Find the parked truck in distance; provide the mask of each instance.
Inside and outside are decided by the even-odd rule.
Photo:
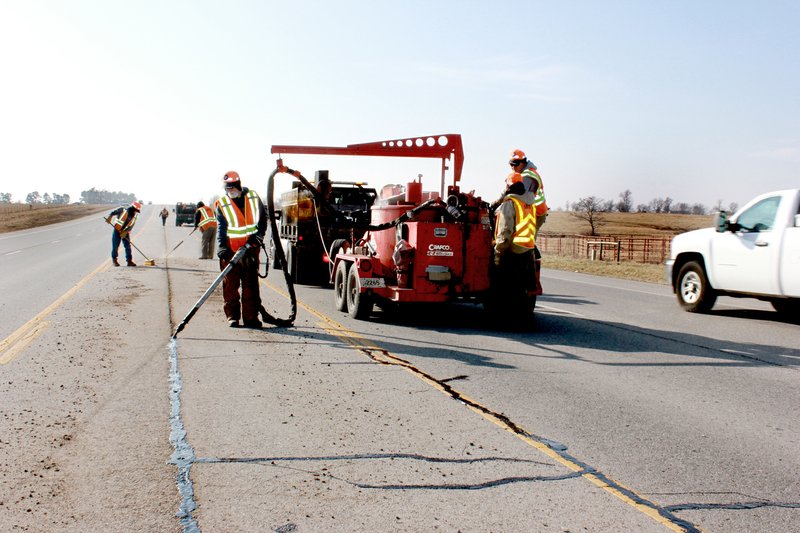
[[[197,203],[184,203],[178,202],[173,210],[175,214],[175,222],[176,226],[181,226],[184,224],[189,224],[194,225],[195,219],[195,215],[197,208]]]
[[[718,296],[749,297],[769,301],[777,312],[800,318],[800,189],[790,189],[763,194],[753,199],[729,217],[723,210],[717,215],[716,227],[687,232],[674,237],[671,244],[670,258],[666,263],[666,273],[681,307],[690,312],[707,312],[712,308]]]

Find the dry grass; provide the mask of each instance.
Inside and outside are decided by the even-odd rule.
[[[0,233],[22,230],[49,224],[68,221],[88,215],[100,212],[111,211],[116,206],[110,205],[94,205],[74,204],[54,206],[48,205],[10,204],[0,204]]]
[[[608,213],[602,215],[604,220],[600,225],[597,232],[598,236],[609,235],[632,235],[667,236],[714,225],[714,216],[644,213]],[[591,232],[588,223],[575,217],[569,212],[557,211],[551,211],[542,230],[542,234],[571,235],[587,235]]]
[[[582,273],[608,277],[654,283],[666,284],[664,265],[659,264],[649,264],[628,262],[596,261],[591,261],[587,259],[578,259],[567,257],[543,255],[542,264],[544,268]]]

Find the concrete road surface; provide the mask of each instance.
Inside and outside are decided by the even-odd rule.
[[[355,321],[333,310],[331,289],[298,285],[299,313],[293,328],[229,329],[222,313],[221,290],[214,293],[174,342],[169,336],[218,273],[217,261],[199,259],[199,234],[156,218],[160,206],[146,206],[134,234],[134,242],[157,263],[155,267],[109,267],[110,230],[99,217],[75,223],[66,235],[57,227],[0,236],[3,319],[0,344],[0,530],[67,531],[798,531],[800,522],[800,327],[755,301],[722,299],[711,315],[698,316],[680,312],[667,287],[547,271],[535,330],[518,334],[488,329],[480,308],[468,305],[413,310],[396,317],[377,311],[369,321]],[[281,273],[271,272],[261,287],[266,308],[276,316],[288,316],[289,306]],[[187,240],[165,260],[165,254],[183,239]]]

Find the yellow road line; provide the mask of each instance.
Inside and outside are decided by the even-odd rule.
[[[104,262],[101,266],[78,282],[78,283],[38,314],[19,328],[0,343],[0,365],[4,365],[14,360],[22,353],[24,349],[33,339],[44,331],[49,323],[44,321],[45,318],[66,301],[70,298],[94,276],[100,272],[109,269],[110,262]]]
[[[29,329],[25,330],[21,336],[7,348],[4,345],[0,350],[0,365],[4,365],[16,359],[33,340],[40,334],[49,327],[50,321],[42,321],[33,324]]]
[[[368,354],[368,356],[379,363],[400,366],[449,397],[454,397],[450,391],[454,391],[467,407],[518,438],[574,472],[584,471],[585,467],[565,457],[549,446],[529,436],[531,433],[516,425],[513,429],[507,422],[492,411],[454,389],[447,390],[441,383],[404,360],[393,355],[381,347],[298,300],[298,305],[323,321],[320,325],[324,330],[362,352],[366,350],[377,350],[380,354]],[[684,532],[688,529],[661,515],[655,507],[643,504],[626,494],[622,489],[642,500],[647,501],[631,490],[615,481],[613,486],[597,475],[597,471],[583,473],[582,476],[597,486],[674,532]],[[263,281],[264,285],[288,299],[288,294],[267,281]],[[700,530],[694,527],[695,532]]]

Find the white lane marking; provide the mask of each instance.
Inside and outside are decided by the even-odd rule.
[[[7,256],[8,256],[16,254],[21,253],[21,250],[18,250],[10,252],[3,254]]]
[[[539,309],[552,311],[557,313],[561,313],[568,314],[583,318],[587,318],[587,316],[579,313],[574,312],[561,308],[554,307],[550,306],[542,305],[540,303],[536,303],[535,309]]]
[[[672,297],[672,294],[666,294],[630,288],[618,285],[613,285],[594,282],[565,278],[551,275],[548,273],[547,277],[556,280],[600,287],[639,293],[663,297]]]

